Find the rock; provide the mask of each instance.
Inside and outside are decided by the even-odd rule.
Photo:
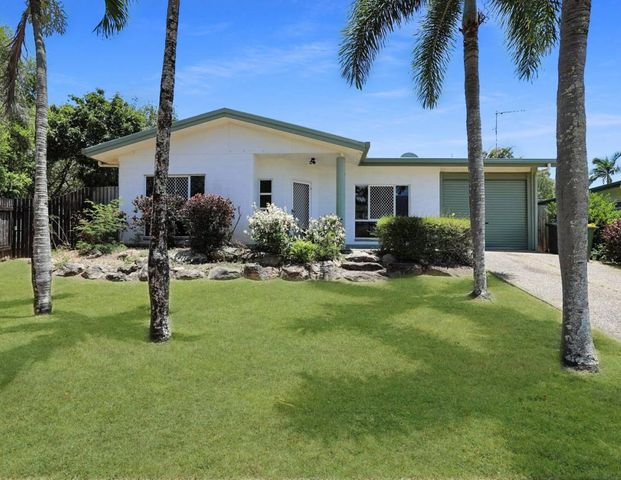
[[[397,263],[397,258],[393,255],[389,253],[384,255],[383,255],[381,259],[381,263],[385,265],[390,265],[396,263]]]
[[[91,280],[96,280],[104,278],[107,272],[102,266],[96,265],[87,268],[81,275],[83,278]]]
[[[261,281],[273,279],[278,277],[280,272],[279,268],[271,267],[263,267],[258,264],[253,263],[243,265],[242,274],[243,276],[248,279]]]
[[[147,263],[148,262],[147,258],[140,258],[136,260],[134,262],[138,268],[138,269],[142,269]]]
[[[178,263],[191,264],[201,264],[208,263],[209,259],[208,256],[202,253],[193,252],[191,249],[186,249],[182,250],[178,250],[172,259]]]
[[[122,282],[127,281],[127,276],[121,272],[116,271],[118,272],[111,272],[106,274],[106,280],[114,282]]]
[[[377,271],[384,270],[384,268],[381,264],[374,262],[354,262],[346,261],[341,264],[341,268],[346,270],[355,271]]]
[[[314,280],[324,280],[331,281],[340,279],[342,276],[339,266],[336,262],[332,261],[322,261],[311,264],[309,268],[310,278]]]
[[[103,254],[101,251],[97,250],[93,250],[91,253],[86,256],[86,259],[95,259],[100,257],[104,255]]]
[[[345,256],[345,260],[348,262],[367,263],[377,263],[380,261],[379,257],[373,254],[363,251],[356,251],[352,253]]]
[[[127,258],[132,255],[132,251],[128,250],[124,250],[126,251],[121,252],[117,255],[117,259],[121,260],[125,260]]]
[[[342,272],[342,278],[352,282],[372,282],[385,279],[384,275],[380,272],[358,271],[350,271],[346,270]]]
[[[138,278],[139,280],[144,282],[148,281],[148,266],[146,265],[144,265],[138,274]]]
[[[413,263],[395,262],[388,265],[387,269],[389,277],[395,277],[408,276],[419,275],[423,273],[423,267],[419,264]]]
[[[117,271],[123,273],[123,274],[128,275],[139,270],[139,269],[138,265],[134,262],[130,264],[125,264],[118,267]]]
[[[208,276],[209,280],[230,280],[240,278],[241,274],[240,270],[226,267],[216,267],[211,269]]]
[[[57,276],[67,277],[74,276],[81,274],[85,269],[84,264],[69,262],[60,268],[56,273]]]
[[[139,280],[140,276],[140,272],[136,271],[137,272],[132,272],[131,274],[127,275],[127,280],[130,281],[134,281]]]
[[[435,266],[428,266],[424,268],[424,274],[426,275],[435,276],[439,276],[448,277],[452,276],[448,268],[441,267]]]
[[[173,278],[180,280],[193,280],[203,278],[203,272],[195,269],[185,269],[182,268],[173,270]]]
[[[283,260],[282,256],[273,254],[263,253],[258,256],[257,261],[261,266],[266,267],[277,267],[283,264]]]
[[[309,274],[305,267],[297,265],[291,265],[285,266],[281,269],[281,276],[284,280],[293,281],[298,281],[305,280],[309,278]]]

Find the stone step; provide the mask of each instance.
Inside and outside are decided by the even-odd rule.
[[[366,263],[377,263],[381,260],[377,256],[366,252],[355,252],[345,256],[345,262]]]
[[[384,267],[380,264],[376,262],[360,262],[346,261],[341,264],[341,268],[345,270],[354,271],[384,271]]]

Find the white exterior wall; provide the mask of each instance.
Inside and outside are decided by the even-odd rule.
[[[438,216],[440,212],[440,167],[423,167],[369,166],[361,167],[349,161],[346,170],[346,205],[347,217],[345,222],[346,232],[346,243],[355,245],[355,185],[409,185],[409,216]],[[366,244],[373,242],[369,238],[356,242]]]
[[[235,233],[235,238],[242,241],[250,240],[243,232],[247,227],[247,217],[252,213],[252,203],[258,203],[258,178],[272,178],[274,193],[273,202],[291,208],[292,181],[307,181],[312,184],[311,203],[311,216],[334,212],[336,183],[335,176],[335,160],[338,153],[322,145],[275,132],[266,133],[260,129],[225,121],[207,128],[176,132],[172,136],[169,175],[205,175],[205,192],[219,194],[231,199],[233,203],[241,208],[241,219]],[[134,216],[132,202],[137,196],[145,194],[146,183],[145,176],[153,174],[155,149],[153,141],[147,146],[127,153],[119,157],[119,192],[122,210],[130,217]],[[122,240],[129,243],[135,242],[137,231],[126,231]],[[308,160],[312,155],[322,159],[315,165],[308,165]],[[299,158],[284,158],[278,156],[296,154]],[[272,158],[264,158],[266,154],[272,154]]]

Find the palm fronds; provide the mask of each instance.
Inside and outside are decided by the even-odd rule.
[[[611,157],[599,158],[595,158],[591,161],[594,167],[590,174],[589,181],[591,184],[601,178],[606,185],[612,183],[614,175],[621,172],[621,166],[616,165],[617,161],[621,158],[621,152],[616,152]]]
[[[512,55],[516,67],[516,71],[519,78],[529,80],[535,77],[542,57],[550,51],[558,39],[560,0],[492,0],[492,9],[498,16],[500,22],[505,29],[507,45]]]
[[[20,68],[22,56],[22,51],[25,43],[26,27],[30,13],[28,8],[22,14],[14,35],[9,45],[9,53],[6,71],[2,73],[3,85],[5,96],[3,100],[6,113],[9,115],[13,113],[16,101],[16,95],[17,83],[20,73]]]
[[[66,30],[67,20],[62,2],[58,0],[39,0],[38,2],[41,16],[40,20],[42,31],[45,36],[49,36],[55,33],[64,34]],[[31,2],[31,9],[34,3],[35,2]]]
[[[95,28],[94,31],[105,37],[110,37],[124,28],[127,23],[129,15],[129,5],[132,0],[105,0],[105,9],[103,18]]]
[[[368,77],[372,64],[378,53],[385,44],[386,36],[405,21],[411,18],[420,7],[424,4],[426,0],[356,0],[353,5],[347,24],[343,32],[343,39],[339,52],[339,57],[341,65],[341,74],[349,84],[361,89]]]
[[[427,14],[421,25],[420,29],[416,36],[416,43],[413,53],[412,67],[414,72],[414,80],[418,90],[418,97],[424,108],[434,108],[437,104],[441,91],[445,74],[450,58],[450,54],[460,23],[462,0],[430,0]]]

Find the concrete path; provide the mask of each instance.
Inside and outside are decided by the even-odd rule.
[[[562,305],[562,299],[560,269],[557,255],[527,252],[486,252],[487,269],[514,285],[524,290],[546,302],[560,309]],[[616,338],[621,340],[621,269],[595,262],[589,262],[589,294],[591,317],[591,325]]]

